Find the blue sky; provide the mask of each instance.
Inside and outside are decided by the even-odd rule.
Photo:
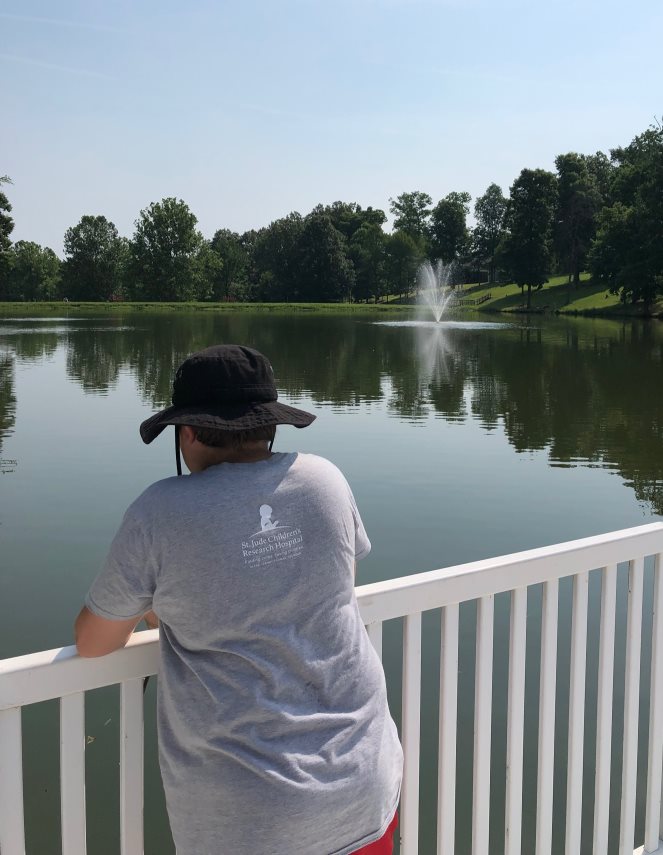
[[[494,180],[506,191],[523,167],[554,168],[554,155],[567,151],[594,152],[625,144],[663,112],[662,2],[651,0],[636,3],[498,0],[213,0],[103,0],[0,0],[0,53],[1,93],[0,172],[14,179],[9,191],[15,221],[14,240],[31,239],[61,251],[64,231],[84,214],[105,214],[128,237],[141,208],[168,195],[182,198],[191,206],[206,237],[222,226],[239,231],[262,226],[294,209],[306,214],[315,204],[340,199],[388,209],[389,198],[410,190],[425,190],[436,200],[453,190],[468,190],[475,198]]]

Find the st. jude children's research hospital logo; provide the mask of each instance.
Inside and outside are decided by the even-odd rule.
[[[269,504],[262,504],[259,508],[260,529],[242,542],[242,553],[246,566],[266,566],[280,560],[296,558],[301,552],[303,548],[303,535],[301,529],[273,518],[275,514],[274,509]]]

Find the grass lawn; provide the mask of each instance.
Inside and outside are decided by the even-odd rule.
[[[136,302],[88,302],[0,303],[0,317],[43,317],[105,315],[114,316],[138,312],[165,313],[186,311],[234,313],[239,312],[357,314],[385,313],[412,316],[418,310],[415,305],[402,303],[397,295],[388,295],[378,303],[280,303]],[[609,316],[618,317],[628,316],[637,317],[642,316],[642,305],[621,304],[616,295],[611,294],[602,286],[592,283],[588,274],[582,274],[580,288],[569,287],[566,275],[553,277],[539,290],[531,293],[531,312]],[[493,312],[525,312],[527,294],[513,283],[504,285],[465,285],[463,296],[467,299],[489,298],[479,305],[464,307],[472,311]],[[663,296],[652,308],[653,315],[663,318]]]
[[[611,294],[601,285],[592,283],[588,274],[582,274],[580,288],[569,287],[567,276],[552,277],[539,291],[532,290],[531,299],[531,312],[556,312],[562,314],[594,314],[618,316],[642,316],[642,305],[622,304],[617,295]],[[464,287],[467,298],[477,299],[490,294],[490,299],[475,308],[480,311],[497,311],[516,312],[526,310],[527,291],[522,292],[518,286],[512,283],[505,285],[472,285]],[[663,316],[663,297],[652,308],[652,314]]]
[[[182,302],[150,302],[146,303],[118,302],[59,302],[0,302],[0,317],[55,317],[75,315],[87,316],[91,314],[116,316],[125,313],[129,314],[142,311],[150,313],[165,313],[186,311],[235,313],[240,312],[358,314],[372,314],[383,312],[393,314],[412,314],[416,307],[393,302],[361,304],[341,303],[238,303]]]

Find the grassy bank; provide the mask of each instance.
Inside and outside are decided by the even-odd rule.
[[[553,277],[538,291],[532,291],[530,312],[615,317],[642,317],[643,313],[642,305],[623,304],[616,295],[608,292],[605,287],[592,282],[587,274],[582,274],[580,288],[571,287],[566,276]],[[476,307],[479,311],[500,312],[519,312],[526,311],[527,294],[522,292],[518,286],[512,283],[505,285],[484,285],[466,286],[466,297],[472,299],[489,298]],[[663,318],[663,297],[652,308],[652,314]]]
[[[0,302],[0,317],[57,317],[78,315],[88,317],[93,314],[97,316],[128,314],[140,312],[159,313],[167,313],[188,311],[208,313],[213,312],[231,313],[244,312],[322,314],[370,314],[381,313],[411,315],[416,310],[415,306],[389,302],[375,304],[327,303],[220,303],[198,302],[112,302],[108,303],[94,302]]]
[[[377,304],[327,303],[221,303],[199,302],[128,302],[118,303],[84,302],[0,303],[0,317],[10,317],[113,316],[140,312],[157,313],[188,312],[221,313],[253,312],[351,315],[384,313],[396,316],[411,317],[417,310],[416,305],[402,303],[393,294]],[[532,291],[530,313],[537,313],[615,317],[643,317],[642,305],[622,304],[617,296],[608,292],[605,288],[594,283],[584,274],[579,288],[570,287],[566,276],[552,277],[539,291]],[[526,296],[517,285],[466,285],[462,296],[468,300],[483,300],[477,305],[469,305],[462,308],[470,311],[520,313],[526,311]],[[652,308],[652,315],[663,319],[663,296]],[[462,310],[458,307],[453,314]]]

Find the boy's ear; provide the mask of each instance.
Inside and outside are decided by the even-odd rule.
[[[180,426],[180,440],[184,439],[187,444],[192,444],[196,438],[196,434],[195,429],[188,425]]]

